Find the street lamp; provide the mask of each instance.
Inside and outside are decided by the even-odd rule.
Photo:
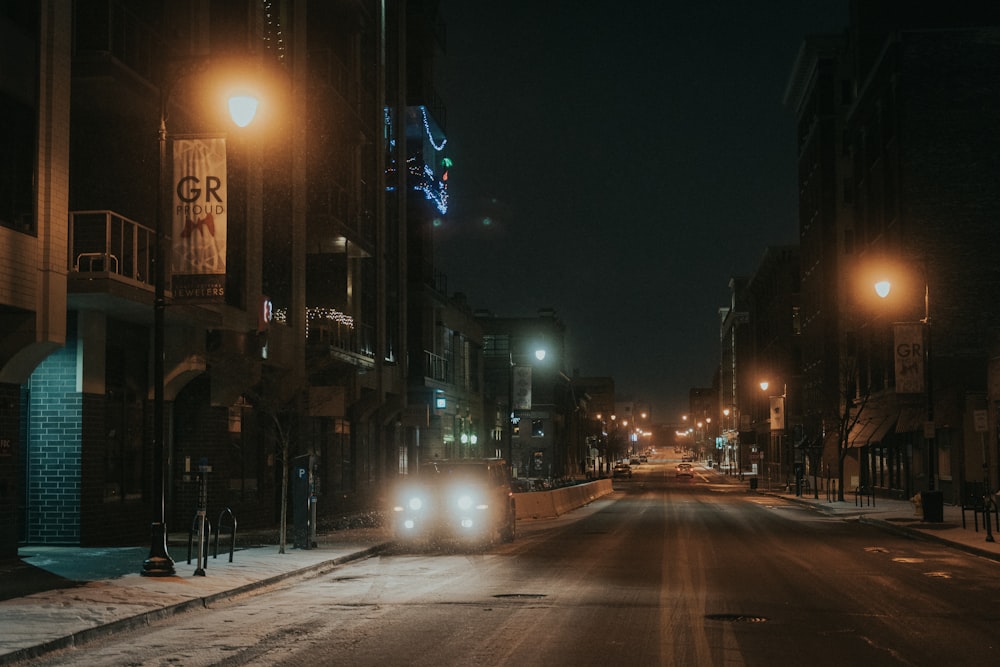
[[[194,62],[191,69],[176,72],[174,77],[160,84],[159,107],[158,149],[154,252],[153,353],[153,382],[154,388],[152,433],[151,439],[153,462],[152,496],[154,505],[151,529],[151,550],[143,565],[142,576],[171,576],[175,574],[174,563],[167,550],[167,533],[165,522],[164,455],[164,374],[165,338],[165,287],[164,228],[169,217],[165,210],[167,135],[166,123],[168,102],[173,85],[180,79],[205,65],[205,60]],[[252,121],[257,109],[257,99],[251,95],[241,94],[229,98],[229,109],[232,120],[240,127],[245,127]]]
[[[782,470],[782,440],[785,433],[786,425],[785,405],[787,394],[787,385],[783,383],[781,395],[768,395],[768,424],[769,430],[767,459],[765,464],[767,473],[768,490],[771,486],[772,471],[776,465],[779,475]],[[766,392],[771,385],[766,379],[759,382],[762,392]]]
[[[936,434],[934,426],[934,407],[931,360],[931,349],[932,333],[929,312],[929,286],[925,277],[924,286],[924,315],[920,322],[923,326],[924,338],[922,352],[924,392],[926,400],[926,417],[924,431],[924,436],[927,442],[928,456],[928,491],[935,491],[936,457]],[[875,293],[882,299],[888,299],[892,289],[892,282],[887,279],[881,279],[874,284]],[[896,348],[901,348],[897,343]]]
[[[729,419],[732,413],[729,407],[722,408],[723,417],[721,430],[725,440],[724,450],[726,470],[728,475],[733,475],[733,450],[731,438],[731,424]]]
[[[515,470],[513,460],[513,434],[515,418],[514,390],[516,365],[514,359],[513,351],[508,352],[508,400],[507,409],[508,413],[507,444],[507,463],[512,477]],[[520,409],[531,409],[531,388],[532,380],[530,371],[532,367],[529,363],[524,367],[528,370],[521,382],[528,385],[519,394],[519,401],[518,406],[527,406]],[[548,353],[545,348],[537,348],[534,352],[534,358],[538,361],[543,361]]]

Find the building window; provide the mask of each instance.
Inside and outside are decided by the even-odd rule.
[[[942,480],[952,480],[952,461],[951,450],[952,430],[945,428],[936,430],[937,444],[936,458],[937,472],[937,476]]]
[[[397,473],[402,476],[409,474],[408,451],[406,445],[401,445],[398,447],[397,458]]]
[[[0,225],[23,233],[34,234],[36,230],[33,208],[33,175],[35,167],[34,153],[35,137],[35,114],[32,108],[0,92],[0,144],[5,148],[0,154]]]
[[[532,419],[532,437],[544,437],[544,419]]]
[[[144,461],[143,400],[146,382],[146,367],[145,350],[133,342],[144,338],[141,330],[123,323],[108,320],[105,373],[106,399],[106,426],[103,498],[105,502],[118,502],[142,499]]]
[[[505,334],[494,335],[486,334],[483,339],[483,351],[486,356],[509,356],[511,352],[510,341],[510,337]]]
[[[252,418],[248,418],[252,413],[252,406],[241,396],[236,403],[228,407],[228,428],[230,444],[229,448],[230,460],[228,468],[230,472],[229,490],[242,500],[258,492],[260,456],[260,444],[258,436],[253,432],[256,427]]]

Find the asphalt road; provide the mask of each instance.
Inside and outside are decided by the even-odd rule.
[[[46,657],[33,664],[48,665],[440,665],[947,665],[1000,664],[997,633],[1000,564],[934,544],[909,539],[854,521],[843,521],[776,498],[748,493],[744,485],[711,484],[707,478],[675,479],[672,462],[645,464],[611,496],[561,518],[522,524],[517,541],[481,551],[446,548],[403,549],[342,567],[333,572],[208,609],[163,620],[145,629]]]

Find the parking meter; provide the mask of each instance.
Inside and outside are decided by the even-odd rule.
[[[292,490],[294,537],[294,548],[310,549],[316,546],[315,538],[316,534],[316,510],[315,477],[316,455],[301,455],[293,458],[292,473]]]

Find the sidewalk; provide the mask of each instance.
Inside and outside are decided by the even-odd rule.
[[[811,497],[797,497],[793,494],[775,494],[792,501],[813,505],[819,510],[829,514],[846,518],[855,517],[862,522],[873,524],[920,539],[942,543],[972,554],[1000,561],[1000,532],[997,528],[995,516],[989,532],[983,522],[983,515],[967,510],[965,514],[966,527],[963,528],[961,506],[943,505],[943,522],[924,522],[922,516],[910,501],[876,498],[871,506],[862,498],[863,506],[857,504],[852,494],[845,496],[845,502],[827,502],[823,494],[818,501]],[[989,535],[994,541],[987,541]]]
[[[761,488],[755,493],[772,496],[811,507],[828,515],[871,524],[912,537],[945,544],[968,553],[1000,561],[1000,534],[994,517],[991,531],[994,542],[987,541],[988,533],[981,514],[977,515],[969,509],[965,513],[965,529],[963,525],[962,510],[960,506],[944,504],[942,522],[923,522],[923,514],[911,501],[866,497],[856,498],[854,493],[846,493],[844,502],[827,498],[825,491],[821,491],[816,494],[810,490],[799,496],[786,492]],[[742,482],[716,471],[719,478],[731,483],[748,486],[748,477]]]
[[[287,544],[285,554],[279,554],[277,545],[237,549],[230,564],[228,548],[213,559],[210,549],[203,576],[195,576],[197,558],[187,564],[187,536],[170,536],[170,554],[175,562],[175,577],[146,577],[139,574],[150,549],[133,547],[125,548],[21,547],[19,560],[0,562],[0,665],[11,665],[106,634],[148,624],[153,620],[253,591],[292,577],[317,574],[343,563],[382,551],[389,542],[387,531],[373,527],[338,531],[317,537],[316,549],[296,549]]]
[[[171,536],[170,547],[176,574],[172,577],[144,577],[139,574],[149,548],[123,548],[23,547],[18,560],[0,563],[0,665],[10,665],[113,632],[148,624],[153,620],[260,589],[288,578],[321,573],[345,562],[383,551],[389,543],[388,531],[377,527],[335,531],[318,537],[317,548],[305,550],[286,547],[286,554],[278,554],[277,545],[237,549],[232,563],[228,562],[228,551],[207,559],[204,576],[194,576],[197,560],[187,563],[187,536]],[[944,505],[943,523],[925,523],[910,502],[877,498],[856,502],[852,493],[845,502],[829,501],[824,493],[797,495],[763,490],[749,491],[749,484],[715,471],[704,470],[709,482],[741,485],[750,492],[811,506],[828,515],[865,522],[917,538],[948,544],[966,552],[1000,561],[1000,542],[988,542],[981,515],[976,532],[971,511],[966,513],[967,528],[962,528],[961,507]],[[994,537],[1000,541],[1000,533],[994,526]]]

